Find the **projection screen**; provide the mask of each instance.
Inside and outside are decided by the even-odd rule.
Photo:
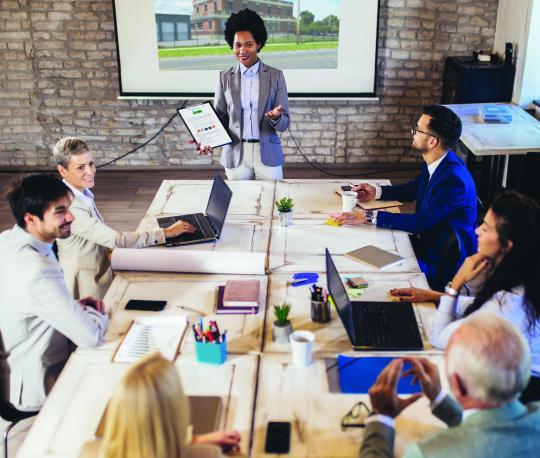
[[[247,7],[259,13],[264,18],[269,38],[259,55],[264,63],[283,70],[290,98],[359,98],[375,96],[379,0],[114,0],[114,12],[120,87],[120,96],[144,98],[157,97],[208,98],[213,96],[218,72],[234,65],[235,59],[223,36],[226,21],[231,13]]]

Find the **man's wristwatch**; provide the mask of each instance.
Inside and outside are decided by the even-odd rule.
[[[457,297],[459,293],[453,288],[451,282],[450,282],[446,285],[445,289],[445,293],[446,293],[454,297]]]
[[[370,210],[367,210],[365,213],[366,222],[370,224],[375,224],[375,215],[374,211]]]

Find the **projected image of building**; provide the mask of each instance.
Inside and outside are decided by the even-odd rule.
[[[248,8],[256,12],[264,19],[267,30],[270,36],[279,35],[294,34],[296,30],[296,20],[293,15],[293,0],[193,0],[193,13],[191,18],[193,39],[198,39],[200,44],[221,42],[225,26],[225,22],[232,12],[236,12],[241,9]]]
[[[155,13],[156,25],[156,30],[158,45],[159,48],[174,46],[179,42],[185,42],[189,43],[191,39],[191,17],[187,14],[163,14]]]
[[[160,70],[184,70],[221,69],[229,67],[235,63],[234,57],[224,39],[225,24],[230,15],[243,9],[248,8],[256,12],[263,18],[268,34],[266,45],[261,52],[261,58],[269,65],[282,69],[337,69],[338,57],[341,0],[246,0],[155,0],[157,47]]]

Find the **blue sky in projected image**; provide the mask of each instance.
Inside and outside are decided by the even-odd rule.
[[[339,17],[339,13],[340,5],[342,0],[301,0],[301,10],[310,10],[314,15],[316,20],[320,20],[331,14],[335,15]],[[193,0],[156,0],[156,13],[167,14],[187,14],[191,15],[193,10]],[[290,1],[296,6],[296,1],[292,0]],[[295,9],[295,16],[296,14],[296,8]]]

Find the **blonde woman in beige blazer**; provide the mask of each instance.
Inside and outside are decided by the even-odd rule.
[[[71,226],[71,235],[68,239],[57,240],[59,261],[63,270],[66,284],[75,298],[93,296],[102,299],[111,283],[113,278],[110,262],[110,251],[116,248],[141,248],[165,243],[166,238],[175,237],[187,232],[193,233],[196,229],[187,222],[179,221],[166,228],[153,231],[131,232],[119,232],[106,225],[96,206],[90,189],[94,187],[96,168],[92,152],[83,140],[73,137],[66,137],[58,141],[54,148],[53,153],[57,168],[65,183],[73,191],[73,198],[70,209],[75,218]]]

